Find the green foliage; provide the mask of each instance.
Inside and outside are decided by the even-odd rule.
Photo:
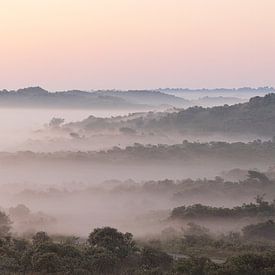
[[[97,272],[95,273],[98,274],[109,274],[114,273],[114,271],[119,269],[119,265],[121,264],[121,259],[118,258],[116,254],[113,253],[109,250],[105,248],[101,247],[99,248],[90,249],[86,255],[86,261],[84,265],[88,270]]]
[[[152,247],[144,247],[141,252],[141,260],[143,267],[144,270],[148,270],[160,267],[162,270],[166,270],[170,268],[172,264],[172,257],[171,257],[165,253],[159,250],[151,248]]]
[[[275,127],[273,122],[275,118],[275,94],[269,94],[263,97],[254,97],[247,103],[229,106],[227,105],[210,108],[194,107],[175,113],[168,114],[160,119],[157,123],[152,123],[152,128],[157,127],[162,129],[165,128],[171,130],[175,129],[185,131],[192,131],[207,132],[213,134],[213,132],[226,133],[251,133],[269,136],[272,137],[275,133]]]
[[[274,274],[275,268],[275,260],[274,255],[269,254],[265,255],[249,254],[244,254],[246,255],[242,255],[235,257],[230,258],[223,266],[220,274],[237,275],[255,275]]]
[[[4,212],[0,211],[0,237],[5,236],[9,233],[11,228],[11,224],[12,224],[9,218]]]
[[[116,231],[118,230],[113,228],[107,227],[103,227],[105,228],[98,228],[93,231],[89,236],[88,241],[91,246],[95,248],[103,248],[111,252],[120,258],[124,258],[130,254],[133,253],[136,248],[134,243],[132,234],[128,233],[123,234],[123,233]]]
[[[36,253],[32,258],[32,266],[34,270],[39,272],[54,273],[60,270],[61,266],[61,262],[57,254],[53,252],[49,252],[45,253]]]
[[[230,258],[226,263],[218,265],[219,264],[215,264],[206,258],[190,258],[181,260],[177,262],[175,266],[175,270],[176,274],[193,275],[270,275],[274,274],[275,268],[275,259],[273,254],[260,255],[254,254],[246,254]]]
[[[43,243],[51,241],[49,236],[48,236],[46,232],[40,231],[42,232],[38,232],[34,235],[32,241],[33,239],[33,244],[36,245],[43,244]]]
[[[265,201],[260,197],[256,197],[256,203],[242,204],[244,205],[231,208],[215,207],[207,206],[200,204],[196,204],[189,206],[183,206],[172,209],[171,218],[174,219],[184,219],[188,220],[192,219],[213,218],[233,218],[256,217],[270,217],[275,216],[275,202],[268,203],[270,202]]]
[[[210,234],[209,233],[209,229],[208,229],[205,227],[198,225],[194,223],[190,222],[189,224],[188,222],[188,227],[184,231],[185,236],[188,235],[202,236]]]
[[[268,177],[263,173],[257,172],[259,171],[249,170],[248,173],[248,178],[251,179],[255,179],[264,184],[266,184],[270,183],[270,181]]]
[[[131,234],[120,232],[113,228],[107,227],[95,229],[89,236],[87,243],[71,242],[56,242],[44,232],[39,232],[34,236],[32,241],[21,239],[16,239],[9,236],[0,239],[0,274],[75,274],[83,275],[94,274],[139,275],[143,274],[158,275],[170,275],[174,274],[197,275],[254,275],[259,274],[265,275],[274,274],[275,268],[275,253],[256,253],[242,254],[230,257],[224,262],[217,263],[211,260],[207,257],[190,257],[186,256],[178,258],[167,254],[160,248],[154,248],[146,245],[139,250],[133,240]],[[204,228],[194,224],[189,224],[189,232],[183,240],[184,244],[189,247],[194,247],[213,246],[225,249],[227,243],[233,243],[239,245],[240,239],[232,233],[221,241],[215,240],[208,235],[208,231]],[[194,230],[194,235],[190,234],[192,229]],[[250,251],[248,246],[245,251]]]
[[[192,275],[216,274],[214,273],[218,268],[218,266],[206,258],[196,258],[192,257],[192,258],[183,259],[177,262],[175,266],[175,270],[177,274]]]
[[[256,140],[252,142],[233,142],[231,143],[219,141],[205,142],[191,142],[184,140],[182,143],[170,145],[166,144],[160,144],[156,145],[152,144],[144,145],[137,143],[131,146],[127,146],[123,149],[117,146],[108,150],[80,152],[70,152],[38,153],[28,151],[24,152],[0,154],[0,158],[4,161],[8,159],[11,160],[19,158],[26,160],[36,159],[37,161],[54,160],[79,160],[91,162],[112,163],[123,163],[150,162],[154,160],[165,163],[190,164],[205,164],[214,162],[218,163],[221,161],[234,161],[239,164],[256,163],[261,162],[261,164],[269,165],[275,162],[275,143],[271,140],[266,141]]]
[[[248,225],[243,228],[243,233],[245,238],[254,239],[266,239],[275,240],[275,224],[273,220],[268,220],[268,221],[261,223],[256,224]]]

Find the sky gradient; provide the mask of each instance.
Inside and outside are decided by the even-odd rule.
[[[257,86],[275,85],[275,0],[123,0],[1,0],[0,15],[0,88],[15,89],[28,86],[40,85],[50,90],[115,88],[120,89],[134,89],[168,87],[180,87],[199,88]]]

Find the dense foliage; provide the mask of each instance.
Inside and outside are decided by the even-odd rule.
[[[246,204],[245,202],[242,206],[238,206],[231,208],[217,207],[207,206],[200,204],[196,204],[189,206],[183,206],[172,209],[171,218],[174,219],[194,219],[229,218],[233,218],[258,217],[275,217],[275,203],[274,201],[270,203],[266,201],[264,201],[262,197],[258,196],[256,199],[256,203],[252,203]]]
[[[256,164],[261,163],[264,165],[270,165],[275,162],[275,139],[267,141],[256,140],[248,143],[240,142],[229,143],[227,142],[211,142],[205,143],[184,141],[180,144],[169,145],[165,144],[151,145],[144,145],[136,143],[134,145],[123,148],[117,147],[108,150],[100,151],[74,152],[68,151],[49,153],[41,153],[28,151],[15,153],[0,152],[0,160],[5,162],[26,160],[35,161],[83,161],[89,161],[99,163],[110,163],[115,164],[119,163],[128,164],[133,164],[139,162],[169,163],[184,164],[205,164],[205,161],[212,163],[224,161],[234,161],[236,166],[240,163],[245,164],[249,163]]]
[[[139,275],[144,274],[162,274],[219,275],[229,275],[233,274],[238,275],[274,274],[275,268],[275,256],[274,252],[264,253],[252,253],[229,257],[227,261],[218,263],[207,258],[194,256],[188,257],[172,257],[159,249],[148,246],[140,247],[134,242],[130,233],[122,233],[113,228],[106,227],[96,229],[90,234],[87,241],[80,241],[76,238],[63,238],[63,241],[58,241],[50,237],[44,232],[38,232],[30,239],[21,239],[8,236],[0,238],[0,270],[1,274],[110,274],[135,274]]]
[[[256,224],[247,225],[247,226],[243,228],[243,231],[244,237],[252,239],[264,239],[275,240],[275,224],[273,220],[268,220],[268,221]]]
[[[58,242],[51,238],[44,232],[39,232],[34,235],[31,240],[27,239],[18,239],[10,236],[2,237],[0,241],[0,270],[1,274],[17,274],[21,273],[28,274],[32,272],[58,274],[141,274],[156,268],[160,268],[164,270],[171,268],[172,262],[172,258],[163,252],[150,248],[138,248],[134,241],[130,233],[122,233],[113,228],[105,227],[106,228],[96,229],[90,234],[87,242],[81,242],[76,238],[65,238],[62,242]]]

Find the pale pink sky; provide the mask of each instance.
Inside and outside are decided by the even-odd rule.
[[[133,89],[165,87],[230,87],[275,85],[275,0],[269,0],[23,0],[1,0],[0,13],[0,88],[14,89],[27,86],[39,85],[51,90],[59,90],[76,88],[83,89],[112,88]]]

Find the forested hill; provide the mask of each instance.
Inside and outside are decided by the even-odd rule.
[[[196,130],[202,132],[211,132],[251,134],[256,134],[266,136],[275,136],[275,93],[269,94],[263,97],[253,97],[246,103],[229,106],[227,105],[210,108],[194,107],[175,113],[171,113],[166,116],[161,118],[157,123],[159,127],[161,126],[179,129],[184,131],[189,130]]]
[[[210,107],[219,105],[240,103],[245,101],[248,99],[240,98],[236,95],[232,96],[223,92],[215,94],[208,94],[208,90],[205,90],[201,96],[195,99],[190,100],[167,93],[156,90],[96,90],[92,91],[70,90],[66,91],[50,92],[40,87],[30,87],[22,89],[9,91],[7,90],[0,90],[0,107],[37,108],[66,108],[89,109],[118,109],[141,110],[149,110],[154,109],[157,107],[167,107],[186,108],[197,105]]]
[[[151,107],[155,107],[163,105],[179,107],[184,108],[193,104],[182,98],[156,91],[147,90],[141,91],[92,91],[92,92],[77,90],[73,90],[57,92],[49,92],[39,87],[30,87],[13,91],[4,90],[0,91],[0,107],[22,107],[33,108],[31,107],[40,108],[67,108],[90,109],[92,110],[97,109],[140,109],[147,110]]]
[[[187,109],[180,109],[179,111],[154,113],[150,112],[137,114],[138,113],[123,117],[100,119],[92,116],[80,122],[67,124],[64,128],[74,131],[95,131],[128,129],[130,133],[143,134],[147,133],[157,135],[171,135],[176,132],[182,134],[212,135],[216,133],[228,135],[232,134],[251,135],[270,138],[275,136],[275,94],[269,94],[263,97],[253,97],[246,103],[242,103],[229,106],[230,105],[219,106],[210,108],[196,107],[191,107]]]

